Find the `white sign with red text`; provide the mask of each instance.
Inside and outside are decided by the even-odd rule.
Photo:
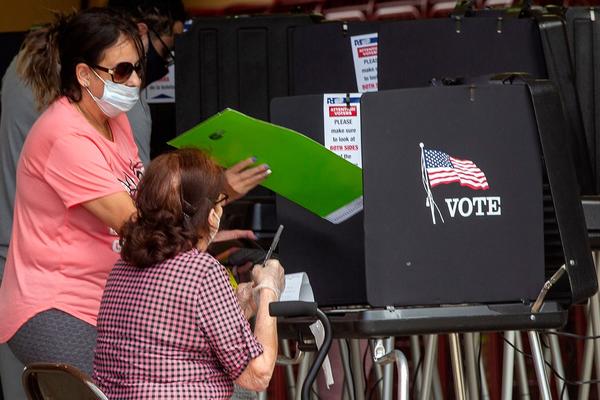
[[[149,103],[175,103],[175,64],[169,66],[169,73],[160,79],[151,83],[145,90],[146,100]]]
[[[378,90],[378,33],[353,36],[350,38],[354,63],[358,92],[370,92]]]
[[[361,93],[355,93],[351,94],[324,94],[324,144],[326,148],[350,162],[362,168],[362,157],[360,111],[360,103]]]

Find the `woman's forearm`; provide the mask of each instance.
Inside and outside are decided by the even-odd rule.
[[[244,371],[236,381],[237,384],[251,390],[261,391],[267,388],[273,372],[278,352],[277,325],[277,319],[269,316],[269,303],[277,300],[276,293],[267,288],[261,288],[259,295],[259,302],[255,325],[254,334],[258,341],[263,347],[263,353],[259,356],[250,361],[250,362]]]

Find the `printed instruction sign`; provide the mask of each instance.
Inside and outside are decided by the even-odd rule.
[[[350,36],[357,86],[359,92],[370,92],[378,90],[378,33],[370,33],[370,34]]]
[[[351,94],[324,94],[324,144],[326,148],[350,162],[362,168],[361,126],[360,119],[360,103],[361,93],[355,93]]]
[[[146,93],[146,101],[149,103],[175,103],[175,64],[169,66],[169,73],[162,78],[150,84],[144,92]]]

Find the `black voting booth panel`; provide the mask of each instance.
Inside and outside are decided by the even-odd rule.
[[[579,301],[596,291],[596,282],[575,182],[570,174],[572,166],[557,149],[564,148],[564,138],[548,136],[542,143],[546,160],[559,174],[548,174],[556,192],[544,211],[543,172],[537,126],[543,118],[560,129],[563,125],[560,102],[554,91],[555,108],[533,110],[526,86],[483,85],[476,87],[452,87],[411,89],[365,94],[362,101],[362,129],[365,211],[338,225],[329,224],[282,198],[277,199],[278,218],[287,227],[280,244],[280,255],[288,272],[307,271],[318,302],[322,305],[369,304],[373,306],[506,302],[528,301],[536,297],[544,281],[544,219],[553,217],[552,206],[563,216],[558,239],[566,258],[573,261],[569,272],[573,300]],[[486,175],[490,189],[475,191],[454,183],[433,187],[431,191],[445,222],[436,211],[436,225],[432,222],[431,209],[426,207],[427,194],[421,176],[420,142],[425,143],[425,149],[443,151],[453,157],[472,160]],[[273,121],[301,132],[323,144],[323,96],[301,96],[274,100],[272,104]],[[501,215],[496,215],[494,204],[501,207]]]
[[[581,113],[573,81],[564,22],[560,17],[552,15],[538,15],[534,18],[490,17],[484,13],[478,16],[416,21],[399,21],[381,25],[379,30],[378,77],[380,90],[426,86],[434,78],[473,77],[504,72],[514,72],[525,73],[534,78],[550,79],[556,84],[561,96],[565,115],[569,153],[564,156],[573,158],[577,177],[582,193],[594,193],[594,185],[590,158],[581,119]]]
[[[290,66],[290,94],[299,95],[344,92],[358,92],[351,46],[351,36],[362,35],[377,32],[380,22],[329,22],[320,24],[298,27],[293,31],[292,50],[293,62]]]
[[[467,17],[459,20],[449,19],[437,19],[417,21],[400,21],[381,25],[379,31],[379,86],[381,90],[428,86],[431,78],[445,78],[470,77],[503,72],[523,72],[539,78],[547,76],[543,48],[537,24],[532,19],[504,18],[499,23],[497,18],[481,17]]]
[[[269,104],[273,97],[290,95],[289,73],[290,55],[289,45],[294,28],[315,23],[321,17],[289,14],[278,15],[196,18],[189,31],[176,38],[175,48],[177,55],[176,82],[176,130],[180,134],[227,107],[233,108],[251,116],[269,121]],[[271,237],[277,226],[274,222],[274,197],[272,192],[258,186],[250,192],[244,203],[231,206],[227,211],[225,224],[229,228],[253,229],[262,240]]]
[[[567,29],[576,86],[581,109],[581,113],[588,143],[593,169],[595,173],[595,192],[600,194],[600,86],[600,20],[600,9],[591,7],[571,7],[566,10]]]
[[[252,16],[201,18],[195,19],[189,31],[176,39],[177,65],[176,73],[177,119],[177,132],[181,133],[225,108],[230,107],[257,118],[269,121],[269,103],[272,98],[289,95],[289,44],[294,27],[312,24],[319,18],[306,15],[266,15],[264,16]]]
[[[569,148],[575,162],[578,180],[583,193],[595,193],[590,157],[584,133],[578,99],[576,94],[563,21],[558,16],[538,15],[534,18],[519,18],[494,11],[486,11],[443,19],[404,21],[336,23],[307,26],[295,30],[292,44],[294,63],[290,67],[292,94],[298,95],[357,91],[350,41],[351,36],[378,32],[378,78],[380,90],[428,86],[431,80],[466,78],[509,72],[525,73],[535,78],[549,78],[556,83],[563,100],[569,133]]]
[[[524,86],[483,85],[388,91],[363,96],[362,102],[365,238],[368,299],[375,304],[425,304],[517,301],[536,297],[544,281],[542,169],[535,118],[531,110],[529,96]],[[436,170],[441,151],[456,159],[473,161],[478,169],[467,171],[460,184],[455,183],[434,185],[449,174],[422,176],[422,158]],[[469,178],[479,170],[484,174],[489,188],[470,187]]]
[[[363,236],[363,212],[340,224],[333,224],[315,215],[281,196],[276,196],[277,220],[286,227],[279,242],[279,253],[287,273],[307,271],[319,306],[333,305],[366,304],[367,300],[364,282],[365,276]],[[322,144],[324,143],[323,118],[323,96],[312,95],[274,99],[271,104],[271,114],[272,122],[295,130]]]

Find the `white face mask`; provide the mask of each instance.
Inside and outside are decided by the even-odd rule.
[[[99,76],[92,67],[92,70],[100,80],[102,80],[104,84],[104,88],[102,97],[97,99],[86,86],[86,89],[92,98],[105,115],[111,118],[115,117],[121,113],[129,111],[136,104],[139,99],[139,87],[132,87],[122,84],[118,84],[111,81],[105,80]]]
[[[220,217],[213,207],[210,213],[212,216],[213,214],[216,219],[216,223],[214,225],[209,223],[210,227],[209,236],[209,245],[213,240],[217,233],[219,229],[220,223]]]

